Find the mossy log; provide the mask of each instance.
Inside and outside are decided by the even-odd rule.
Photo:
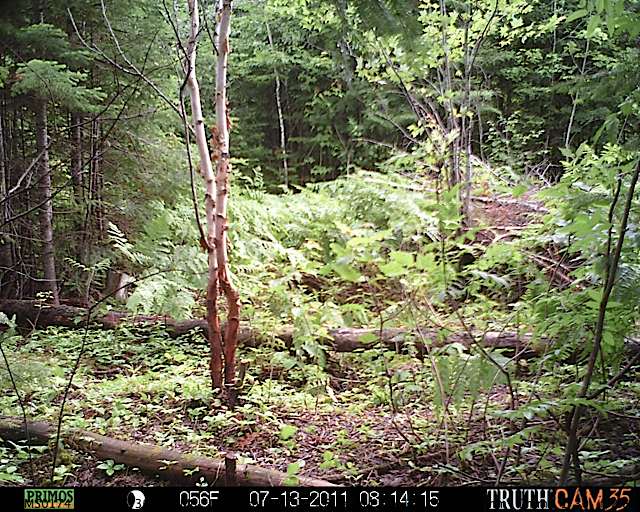
[[[132,468],[137,467],[144,472],[181,485],[195,485],[203,476],[211,486],[224,486],[230,480],[236,482],[238,486],[270,487],[284,486],[288,475],[282,472],[246,464],[235,464],[235,475],[228,475],[226,469],[227,461],[187,454],[178,451],[157,446],[127,442],[87,431],[88,430],[73,430],[63,431],[63,438],[71,448],[87,453],[100,460],[112,460]],[[26,428],[22,420],[17,418],[0,416],[0,437],[5,440],[19,441],[27,438]],[[32,444],[46,444],[55,437],[56,427],[46,422],[38,421],[28,421],[28,429]],[[300,486],[311,487],[332,487],[336,485],[320,479],[297,475]]]

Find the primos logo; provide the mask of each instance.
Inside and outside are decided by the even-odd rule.
[[[24,489],[24,509],[74,509],[74,489]]]

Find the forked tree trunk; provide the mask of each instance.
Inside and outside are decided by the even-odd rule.
[[[207,299],[207,322],[209,327],[211,358],[210,364],[213,389],[222,389],[224,371],[224,383],[228,390],[231,404],[233,406],[233,389],[235,377],[235,357],[239,324],[239,294],[232,282],[228,268],[227,243],[227,204],[230,166],[229,159],[229,145],[226,91],[226,72],[229,49],[229,34],[232,5],[231,0],[224,0],[220,14],[218,48],[218,60],[216,82],[216,123],[213,140],[214,160],[218,162],[217,175],[214,174],[206,138],[198,84],[195,69],[197,40],[199,29],[199,17],[197,0],[188,0],[191,24],[187,50],[187,67],[188,77],[187,84],[190,93],[196,141],[199,153],[202,173],[205,180],[205,200],[207,224],[208,272]],[[218,295],[221,288],[225,295],[228,306],[227,332],[223,340],[217,305]]]
[[[229,174],[231,170],[229,147],[229,130],[230,122],[228,116],[226,89],[227,62],[230,49],[229,43],[230,21],[232,10],[232,0],[223,0],[219,28],[217,73],[216,78],[216,118],[218,141],[218,165],[216,181],[217,195],[215,218],[215,237],[214,244],[216,251],[218,270],[218,279],[227,301],[228,312],[224,351],[225,359],[225,384],[231,392],[234,385],[235,375],[237,340],[237,335],[239,327],[239,294],[231,279],[228,266],[227,239],[228,222],[227,217],[227,205],[229,182]]]
[[[54,305],[59,304],[54,255],[53,232],[53,212],[51,198],[51,182],[48,145],[47,122],[47,100],[39,98],[35,100],[36,122],[36,141],[38,154],[42,155],[38,164],[39,172],[39,183],[41,204],[39,213],[41,230],[41,262],[44,272],[45,290],[51,292]]]

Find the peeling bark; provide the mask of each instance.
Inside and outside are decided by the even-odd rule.
[[[222,389],[224,372],[224,385],[228,388],[232,388],[235,380],[235,356],[239,323],[239,294],[231,279],[228,267],[227,242],[227,206],[230,166],[229,141],[229,124],[226,94],[226,72],[229,49],[229,36],[232,1],[225,0],[222,5],[218,30],[218,57],[216,83],[216,123],[213,140],[214,159],[217,163],[217,171],[214,176],[213,168],[206,139],[198,84],[195,71],[197,42],[199,31],[199,17],[197,0],[188,0],[191,24],[187,50],[186,70],[188,74],[187,84],[190,93],[196,141],[199,153],[202,173],[205,180],[205,200],[207,223],[207,239],[203,242],[208,251],[208,281],[206,298],[210,351],[210,365],[213,390]],[[217,304],[220,289],[225,294],[228,306],[227,331],[223,339]]]
[[[227,215],[227,207],[229,183],[229,174],[231,170],[229,147],[229,130],[230,122],[228,116],[226,89],[227,62],[230,49],[229,43],[230,21],[232,10],[232,0],[223,0],[220,14],[216,84],[216,113],[218,144],[218,165],[216,179],[217,198],[215,214],[214,245],[217,259],[218,281],[227,301],[228,312],[227,321],[227,328],[224,338],[224,345],[225,385],[232,398],[235,381],[237,337],[239,326],[239,313],[240,303],[238,291],[232,281],[228,266],[227,239],[228,222]]]

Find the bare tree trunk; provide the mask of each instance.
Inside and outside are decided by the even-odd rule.
[[[229,124],[226,90],[226,80],[227,62],[230,49],[229,43],[230,21],[232,10],[232,0],[223,0],[219,28],[218,55],[216,82],[216,121],[218,141],[218,166],[216,180],[217,198],[215,216],[214,245],[216,251],[218,270],[218,280],[227,300],[228,313],[227,320],[227,329],[224,341],[225,363],[225,386],[230,390],[231,405],[233,405],[233,390],[235,378],[235,357],[237,346],[237,335],[239,327],[239,309],[240,305],[239,294],[231,279],[228,266],[227,243],[227,233],[228,228],[227,207],[229,180],[229,174],[231,169],[229,147]]]
[[[451,143],[452,149],[449,149],[449,154],[450,166],[449,173],[446,177],[447,179],[448,188],[451,189],[462,182],[462,178],[460,168],[460,152],[461,148],[460,133]],[[447,26],[443,22],[442,29],[442,45],[444,52],[444,66],[441,70],[441,81],[443,85],[444,92],[449,93],[453,93],[453,82],[447,33]],[[448,101],[447,131],[451,133],[455,131],[459,131],[459,125],[453,96],[451,95]],[[440,13],[443,18],[448,15],[445,0],[440,0]]]
[[[224,0],[220,14],[218,48],[218,61],[216,83],[216,115],[217,121],[214,131],[213,143],[218,169],[215,178],[207,144],[198,85],[195,71],[196,49],[199,27],[199,17],[197,0],[188,0],[191,24],[187,50],[187,58],[186,69],[188,73],[187,84],[190,94],[196,141],[201,163],[201,168],[205,182],[205,200],[207,223],[207,239],[205,243],[208,249],[207,322],[209,327],[211,358],[210,364],[213,389],[221,389],[223,383],[222,374],[224,365],[224,384],[232,392],[235,376],[235,356],[239,323],[239,295],[229,276],[227,249],[227,204],[230,166],[229,159],[229,144],[226,90],[226,76],[227,58],[229,51],[229,33],[232,1]],[[226,296],[228,307],[227,331],[223,342],[217,303],[220,288]]]
[[[465,161],[465,188],[464,201],[462,209],[463,216],[462,223],[464,229],[467,230],[474,226],[471,214],[471,187],[472,173],[471,162],[472,140],[472,119],[466,115],[471,111],[471,76],[472,58],[470,54],[469,35],[469,27],[471,20],[471,10],[470,3],[467,3],[467,17],[465,21],[464,50],[465,90],[464,89],[460,139],[464,143]]]
[[[42,155],[39,162],[40,198],[42,203],[39,214],[40,218],[42,245],[41,260],[44,272],[46,290],[52,292],[53,303],[58,305],[59,301],[55,267],[52,223],[53,219],[53,212],[51,198],[51,182],[48,145],[47,122],[47,101],[43,99],[35,99],[36,119],[36,132],[37,152]]]
[[[187,84],[190,95],[196,143],[198,149],[202,174],[205,181],[205,201],[207,225],[207,236],[205,242],[208,252],[208,281],[206,294],[207,318],[210,335],[210,365],[213,389],[220,389],[222,385],[222,339],[219,319],[217,309],[218,284],[217,273],[217,261],[214,246],[215,178],[207,143],[198,84],[195,71],[196,55],[196,48],[199,30],[199,16],[197,0],[188,0],[188,6],[191,20],[191,24],[187,48],[186,72],[188,73]]]
[[[71,118],[71,135],[70,139],[71,147],[70,155],[71,165],[71,174],[73,185],[74,195],[77,203],[79,204],[83,203],[82,171],[83,166],[82,151],[82,130],[83,116],[80,114],[72,113]]]
[[[569,122],[567,128],[565,139],[565,148],[569,148],[571,137],[571,132],[577,108],[579,95],[579,89],[577,89],[572,99],[572,109]],[[587,39],[586,47],[581,70],[580,73],[581,80],[585,74],[586,66],[589,50],[590,39]]]
[[[9,205],[7,201],[8,180],[8,176],[6,172],[6,163],[5,140],[3,127],[4,119],[4,110],[0,120],[0,291],[0,298],[8,298],[12,290],[12,272],[13,262],[11,246],[11,238],[8,233],[9,225],[5,224],[9,218]]]
[[[286,137],[280,91],[281,85],[279,74],[276,66],[274,62],[274,71],[276,82],[276,99],[280,129],[280,143],[281,147],[284,176],[284,184],[287,188],[289,184],[288,175],[288,166],[286,150]],[[275,57],[275,47],[272,38],[269,23],[265,21],[268,37],[272,52]]]

